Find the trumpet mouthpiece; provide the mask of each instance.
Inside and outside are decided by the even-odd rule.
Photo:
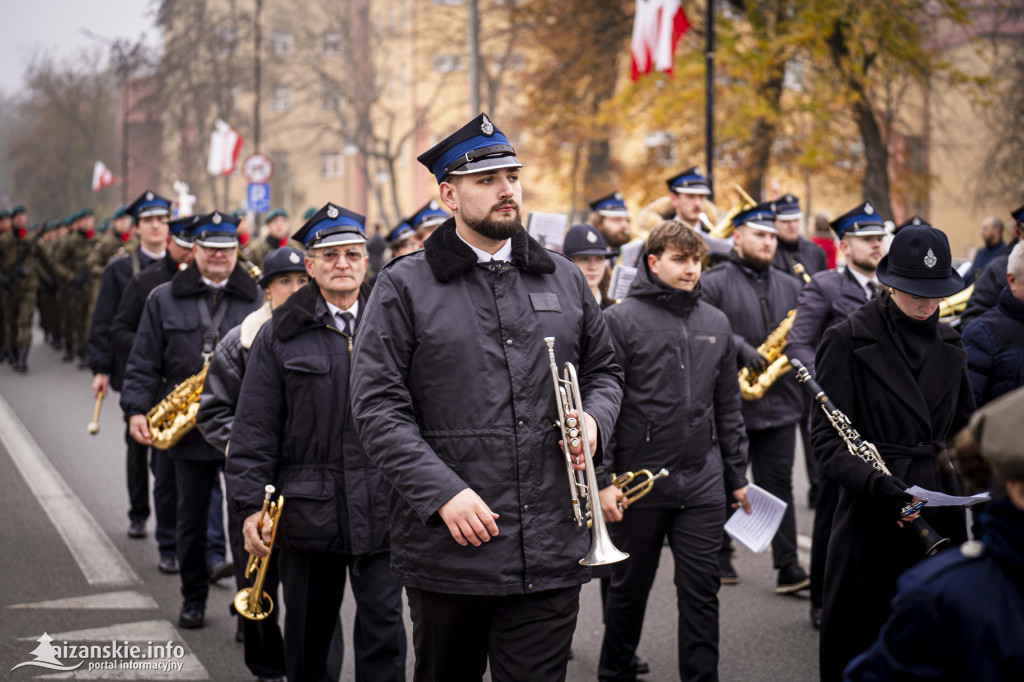
[[[555,337],[551,336],[553,337],[544,337],[544,341],[548,348],[553,348],[553,346],[555,342]]]
[[[275,491],[276,490],[274,486],[269,484],[265,486],[265,493],[268,495],[272,495]]]

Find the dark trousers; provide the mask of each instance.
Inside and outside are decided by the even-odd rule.
[[[144,522],[150,517],[149,490],[149,447],[140,444],[130,435],[126,425],[125,433],[126,449],[126,467],[127,485],[130,505],[128,513],[129,519],[133,522],[140,521]]]
[[[177,556],[177,522],[179,499],[175,461],[167,452],[154,448],[150,448],[150,464],[154,477],[153,491],[156,526],[155,536],[161,556]],[[226,543],[223,525],[223,494],[220,486],[219,479],[215,479],[208,506],[209,512],[207,527],[207,565],[226,558]]]
[[[630,509],[614,528],[615,545],[630,555],[629,559],[615,565],[606,605],[604,638],[601,651],[598,678],[603,681],[635,680],[636,676],[635,652],[640,639],[648,597],[656,574],[666,535],[673,557],[678,612],[677,643],[680,680],[718,680],[719,608],[717,594],[720,586],[718,560],[722,527],[725,521],[724,503],[680,509]]]
[[[252,620],[242,618],[245,665],[255,677],[285,677],[284,643],[279,625],[281,606],[278,587],[280,583],[277,561],[280,551],[275,549],[271,557],[264,560],[268,562],[263,589],[273,601],[272,612],[262,620]],[[235,559],[234,568],[237,590],[251,586],[256,578],[255,573],[247,579],[245,575],[248,555],[244,550],[242,531],[243,518],[229,504],[229,537],[232,555]]]
[[[820,465],[814,453],[810,437],[812,409],[821,409],[812,401],[808,401],[804,415],[798,424],[804,452],[805,465],[810,491],[809,495],[812,505],[816,505],[817,498],[820,493],[821,481],[823,474],[820,469]]]
[[[215,460],[186,460],[176,459],[174,463],[177,492],[177,553],[180,567],[181,589],[184,604],[204,608],[209,590],[209,577],[208,564],[224,559],[222,544],[220,556],[214,556],[212,551],[208,551],[213,490],[219,490],[218,476],[223,461]],[[223,517],[221,512],[220,536],[223,542]],[[216,510],[221,511],[220,501]]]
[[[825,570],[828,547],[839,496],[839,484],[827,476],[822,474],[815,512],[812,540],[810,571],[811,580],[810,595],[812,605],[816,607],[822,607],[825,576]]]
[[[331,648],[339,646],[334,633],[340,633],[339,616],[347,573],[352,582],[352,591],[356,601],[356,615],[353,627],[353,640],[355,660],[355,679],[359,682],[378,682],[401,681],[405,679],[406,634],[402,618],[401,587],[390,580],[390,555],[386,553],[360,557],[330,552],[302,552],[282,548],[278,563],[286,608],[285,617],[285,653],[288,682],[323,681],[336,682],[340,671],[340,658],[336,669],[329,663]]]
[[[797,561],[796,523],[793,502],[792,477],[795,453],[796,424],[781,427],[747,431],[749,440],[749,456],[754,482],[788,504],[778,530],[772,541],[773,563],[777,570]],[[727,556],[732,553],[731,539],[722,531],[722,555]],[[727,491],[727,502],[733,503],[731,491]]]
[[[413,628],[416,682],[480,682],[489,662],[492,682],[560,682],[564,680],[579,608],[579,585],[523,595],[493,596],[447,594],[407,588]]]

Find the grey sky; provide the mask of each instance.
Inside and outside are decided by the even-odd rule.
[[[157,45],[158,32],[153,25],[153,0],[0,0],[0,24],[3,28],[3,36],[0,40],[0,90],[10,93],[21,88],[23,72],[35,53],[46,51],[56,56],[68,56],[83,48],[103,47],[81,34],[80,29],[85,28],[102,36],[135,40],[145,35],[148,44]]]

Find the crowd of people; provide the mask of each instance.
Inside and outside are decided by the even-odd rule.
[[[25,373],[36,309],[47,342],[91,372],[94,398],[117,390],[125,422],[128,536],[145,539],[152,505],[160,571],[181,578],[180,628],[203,628],[210,583],[233,575],[242,590],[248,554],[267,562],[263,589],[286,606],[259,620],[237,618],[247,669],[260,680],[338,680],[343,659],[342,632],[352,627],[356,680],[405,680],[407,648],[402,592],[410,609],[415,680],[560,680],[565,679],[583,582],[600,577],[605,630],[596,675],[601,681],[634,680],[651,668],[638,654],[648,597],[666,544],[672,560],[677,599],[678,676],[682,680],[716,680],[719,660],[719,589],[740,582],[724,520],[734,509],[749,513],[748,485],[753,482],[788,505],[771,544],[778,595],[810,591],[810,626],[820,629],[821,679],[1016,679],[1024,666],[1024,453],[1015,432],[1024,395],[1024,206],[1013,212],[1013,241],[1002,244],[1002,221],[986,220],[971,298],[961,316],[940,307],[968,285],[953,264],[947,236],[918,215],[893,230],[867,201],[831,221],[815,216],[813,240],[800,235],[804,216],[796,196],[745,202],[714,225],[710,183],[696,166],[667,179],[668,196],[643,209],[640,234],[619,191],[593,201],[590,219],[567,230],[560,251],[544,249],[523,227],[522,163],[497,125],[483,113],[418,157],[438,184],[438,195],[384,235],[367,235],[364,217],[333,202],[308,211],[294,232],[283,209],[269,213],[263,234],[248,241],[241,217],[220,211],[172,218],[172,202],[149,190],[97,228],[91,209],[28,232],[24,206],[0,213],[0,356]],[[595,538],[575,514],[566,481],[592,466],[599,490],[573,488],[628,559],[590,568],[580,564]],[[810,566],[798,562],[793,475],[798,437],[803,445],[815,515]],[[582,401],[561,418],[547,350],[576,368]],[[991,490],[970,531],[963,507],[927,507],[910,486],[951,495]],[[803,363],[847,421],[845,431],[810,398],[789,365]],[[664,470],[642,498],[630,500],[615,474]],[[343,623],[339,614],[347,580],[357,603],[354,623]],[[267,485],[287,501],[275,522],[266,516]],[[636,273],[626,293],[610,291],[613,268]],[[936,558],[918,535],[924,525],[944,540]],[[876,452],[876,466],[857,452]]]

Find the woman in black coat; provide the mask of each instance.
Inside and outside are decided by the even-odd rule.
[[[826,474],[840,484],[841,491],[826,562],[820,656],[822,680],[839,680],[849,660],[872,645],[888,615],[899,575],[924,557],[923,544],[901,518],[901,509],[914,499],[904,491],[911,485],[951,494],[959,492],[945,449],[946,440],[964,426],[975,407],[958,333],[937,321],[939,300],[964,288],[963,279],[952,269],[948,241],[942,232],[927,225],[905,227],[896,235],[889,254],[878,264],[878,279],[890,289],[826,332],[816,357],[819,383],[862,436],[875,445],[892,474],[890,478],[848,452],[847,447],[821,411],[816,411],[812,439]],[[966,541],[966,526],[962,508],[946,507],[922,510],[921,516],[953,545]]]

